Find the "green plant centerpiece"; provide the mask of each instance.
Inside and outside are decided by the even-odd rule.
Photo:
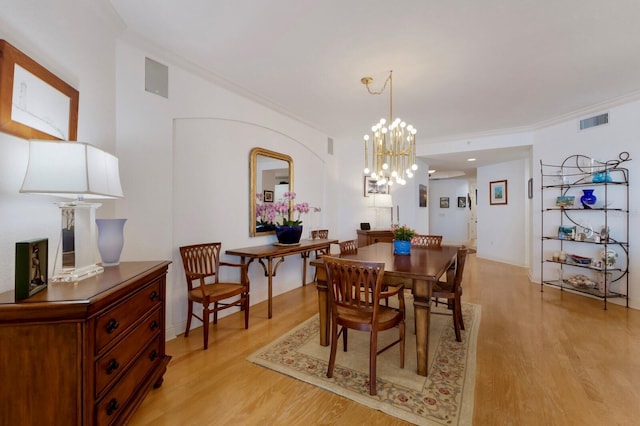
[[[410,228],[406,224],[401,226],[395,225],[392,226],[391,231],[393,232],[394,238],[393,244],[394,246],[394,254],[399,255],[410,255],[411,249],[411,241],[415,235],[415,230]]]

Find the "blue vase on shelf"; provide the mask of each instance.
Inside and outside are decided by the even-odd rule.
[[[411,243],[411,241],[395,240],[393,242],[394,250],[394,254],[397,255],[410,255]]]
[[[585,189],[583,190],[583,194],[580,199],[580,200],[582,204],[585,209],[591,209],[594,204],[596,203],[597,199],[597,198],[593,193],[594,189]]]

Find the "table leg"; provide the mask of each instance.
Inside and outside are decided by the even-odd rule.
[[[320,337],[320,346],[329,346],[329,315],[328,292],[326,277],[326,272],[324,268],[317,267],[316,269],[317,279],[316,277],[318,296],[319,317],[320,327],[319,331]]]
[[[267,270],[268,278],[268,318],[271,319],[272,317],[272,291],[273,269],[273,258],[269,256],[268,261],[268,272]]]
[[[306,285],[307,265],[307,259],[309,258],[310,252],[307,252],[309,251],[301,253],[301,255],[303,263],[302,284],[304,286]]]
[[[429,281],[421,280],[414,280],[414,309],[416,328],[416,341],[417,363],[417,373],[422,376],[427,376],[428,368],[429,324],[430,326],[431,284]]]

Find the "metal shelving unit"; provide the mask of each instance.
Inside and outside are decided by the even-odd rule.
[[[583,155],[568,156],[560,165],[540,162],[541,178],[541,291],[548,285],[602,299],[604,309],[607,309],[607,299],[623,297],[628,308],[629,271],[629,170],[620,165],[630,160],[628,152],[621,152],[618,159],[602,162]],[[581,203],[584,189],[592,189],[597,200],[594,204]]]

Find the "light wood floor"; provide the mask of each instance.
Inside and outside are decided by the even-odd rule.
[[[466,266],[463,301],[483,305],[478,341],[474,425],[640,425],[640,312],[610,304],[605,312],[600,301],[550,288],[541,293],[540,286],[529,283],[524,269],[480,259],[471,254]],[[162,387],[149,394],[131,421],[131,425],[398,425],[406,423],[318,388],[252,364],[245,357],[314,314],[317,309],[315,285],[308,285],[274,298],[274,318],[268,321],[265,302],[251,307],[250,330],[244,330],[241,315],[235,314],[223,319],[211,330],[209,350],[203,352],[201,328],[194,330],[188,338],[181,336],[167,343],[167,352],[173,356]]]

